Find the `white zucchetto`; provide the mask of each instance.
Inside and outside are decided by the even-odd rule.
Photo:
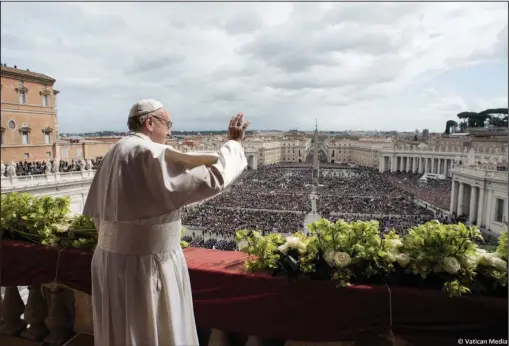
[[[160,102],[156,100],[152,99],[143,99],[139,101],[134,105],[133,105],[129,113],[129,118],[142,116],[156,111],[160,109],[164,108],[163,104]]]

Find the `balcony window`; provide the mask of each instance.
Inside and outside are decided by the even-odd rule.
[[[28,145],[29,143],[29,134],[31,130],[29,127],[24,126],[19,130],[21,134],[21,140],[23,145]]]
[[[19,103],[22,104],[26,104],[26,92],[22,91],[23,92],[19,92]]]
[[[503,222],[504,214],[504,206],[505,202],[503,199],[497,198],[496,201],[495,220],[497,222]]]
[[[51,127],[47,127],[42,130],[42,131],[44,135],[44,143],[47,144],[51,144],[51,134],[53,131],[53,129]]]
[[[29,159],[30,156],[29,153],[24,153],[24,159]]]
[[[52,153],[50,152],[46,152],[46,158],[51,158],[52,157]]]

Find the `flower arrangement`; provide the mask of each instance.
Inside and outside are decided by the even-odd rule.
[[[285,271],[293,275],[306,275],[312,278],[327,278],[337,282],[338,287],[345,287],[354,282],[366,282],[393,281],[396,275],[396,282],[437,282],[449,296],[458,296],[473,292],[491,292],[498,287],[507,285],[507,230],[500,236],[498,249],[494,252],[488,252],[478,247],[474,241],[482,238],[480,231],[475,227],[468,227],[463,224],[446,225],[433,221],[411,228],[408,234],[401,237],[393,230],[381,238],[377,221],[358,221],[349,223],[342,220],[332,223],[324,218],[308,225],[311,234],[307,236],[299,232],[286,238],[278,234],[263,236],[257,231],[241,230],[237,232],[236,237],[240,250],[252,255],[245,263],[245,268],[250,271],[259,270]]]
[[[11,239],[19,239],[54,247],[70,247],[93,250],[97,244],[98,236],[93,219],[84,215],[71,215],[70,197],[60,197],[54,198],[50,196],[37,197],[26,193],[1,194],[1,209],[0,238],[5,236]],[[190,246],[187,242],[181,241],[181,248]],[[183,226],[180,233],[185,231]]]

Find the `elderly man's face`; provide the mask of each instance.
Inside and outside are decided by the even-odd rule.
[[[155,143],[165,144],[167,138],[171,133],[171,123],[169,113],[167,110],[163,109],[152,116],[153,120],[151,123],[151,137],[152,141],[157,142]]]

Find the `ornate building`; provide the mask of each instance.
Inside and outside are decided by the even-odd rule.
[[[1,151],[2,161],[7,162],[25,160],[29,161],[50,159],[56,156],[57,152],[55,143],[58,139],[58,127],[56,97],[59,92],[53,88],[55,79],[43,74],[2,65],[1,70],[1,85],[0,89],[1,99]]]
[[[495,162],[479,164],[471,161],[454,167],[452,170],[452,183],[450,212],[458,216],[466,216],[469,222],[491,231],[496,234],[499,234],[507,228],[508,214],[508,171],[498,171],[497,166]]]

